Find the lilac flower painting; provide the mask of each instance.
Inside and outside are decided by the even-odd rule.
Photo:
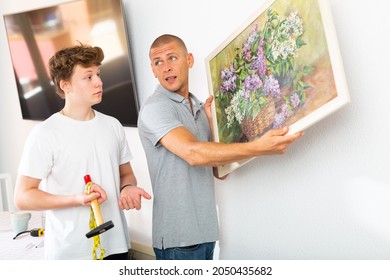
[[[343,75],[342,65],[338,55],[337,40],[333,30],[328,27],[333,25],[330,10],[325,0],[268,0],[259,11],[231,36],[228,44],[224,43],[206,58],[210,90],[214,96],[214,132],[216,141],[228,143],[253,141],[271,129],[289,125],[291,132],[303,130],[348,102],[349,98]]]

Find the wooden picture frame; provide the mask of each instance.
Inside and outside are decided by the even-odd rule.
[[[327,0],[268,0],[234,32],[212,52],[205,59],[209,90],[214,97],[212,109],[214,138],[216,142],[231,143],[253,141],[271,129],[288,125],[290,134],[304,130],[347,104],[350,100],[330,7]],[[218,167],[219,176],[224,176],[254,158],[248,159]]]

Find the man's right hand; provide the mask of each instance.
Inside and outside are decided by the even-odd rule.
[[[261,147],[260,154],[258,155],[265,155],[284,154],[291,143],[303,136],[304,132],[299,132],[291,135],[287,135],[288,131],[289,131],[288,127],[284,127],[278,129],[270,130],[258,139],[255,140],[254,143],[258,144],[258,147]]]

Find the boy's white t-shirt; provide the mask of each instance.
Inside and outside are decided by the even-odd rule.
[[[120,182],[119,166],[131,160],[132,156],[128,145],[123,127],[117,119],[95,111],[95,117],[88,121],[76,121],[58,113],[54,114],[46,120],[34,127],[26,142],[19,168],[19,174],[35,178],[42,179],[40,188],[52,194],[65,195],[72,195],[83,192],[85,188],[84,175],[89,174],[93,182],[103,187],[107,194],[107,200],[100,205],[104,223],[111,220],[114,224],[113,228],[99,235],[101,246],[105,251],[105,256],[126,252],[130,247],[130,242],[127,224],[123,211],[118,206]],[[46,224],[44,242],[46,259],[92,259],[94,239],[85,236],[91,230],[89,225],[90,217],[90,207],[84,206],[73,207],[46,211]],[[98,249],[97,256],[101,253]]]

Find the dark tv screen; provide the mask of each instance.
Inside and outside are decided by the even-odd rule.
[[[101,103],[94,106],[96,110],[115,117],[125,126],[136,126],[139,108],[125,17],[121,0],[77,0],[48,7],[17,13],[4,15],[7,36],[14,72],[23,119],[38,120],[44,120],[54,113],[60,111],[64,105],[64,100],[57,95],[49,74],[48,61],[55,52],[63,48],[73,46],[81,43],[102,48],[105,53],[105,57],[101,66],[101,76],[103,83],[103,99]]]

